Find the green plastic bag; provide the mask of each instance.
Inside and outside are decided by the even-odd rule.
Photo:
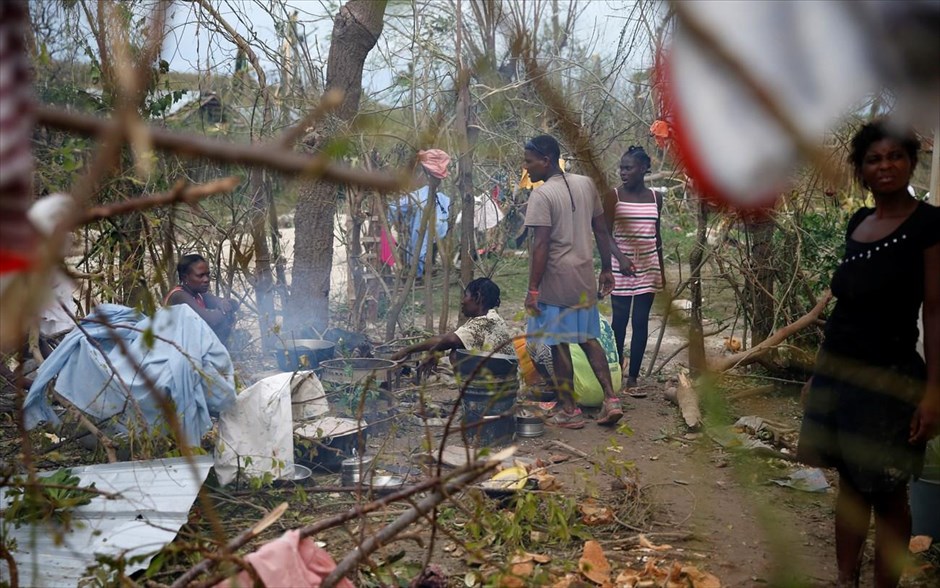
[[[586,407],[598,407],[602,405],[604,398],[603,391],[599,382],[593,372],[585,354],[579,345],[570,344],[574,377],[574,396],[577,404]],[[605,319],[601,317],[601,333],[599,341],[604,349],[611,374],[611,381],[615,391],[619,388],[622,372],[618,357],[614,335],[611,327]]]

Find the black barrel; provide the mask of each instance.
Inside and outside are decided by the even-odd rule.
[[[493,447],[506,445],[512,442],[515,428],[514,406],[516,401],[519,386],[516,377],[484,381],[475,379],[465,390],[462,401],[463,409],[463,425],[468,442],[475,447]]]

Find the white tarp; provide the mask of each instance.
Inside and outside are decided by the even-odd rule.
[[[74,508],[71,527],[60,545],[55,545],[55,533],[45,525],[24,525],[18,528],[10,521],[0,521],[4,527],[5,539],[16,541],[16,548],[13,552],[21,586],[42,587],[76,586],[85,577],[88,566],[98,567],[95,556],[126,557],[126,575],[147,568],[151,558],[173,540],[182,524],[187,521],[189,511],[212,465],[212,458],[208,456],[193,457],[194,468],[183,458],[103,464],[71,468],[83,488],[95,484],[96,490],[119,495],[114,500],[99,495],[85,505]],[[0,559],[0,581],[9,582],[9,571],[5,562]],[[0,492],[0,509],[5,509],[8,501],[4,492]],[[132,563],[130,559],[137,556],[146,556]]]

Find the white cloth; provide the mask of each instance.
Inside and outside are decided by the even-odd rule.
[[[288,372],[260,380],[237,395],[234,406],[221,414],[219,421],[219,436],[215,450],[215,468],[220,484],[225,485],[235,481],[240,468],[245,477],[260,477],[269,472],[274,478],[290,479],[294,476],[293,441],[293,427],[291,397],[291,381],[293,374]]]

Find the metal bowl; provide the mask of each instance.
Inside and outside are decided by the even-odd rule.
[[[294,466],[294,475],[293,480],[294,482],[301,481],[308,479],[312,476],[312,470],[305,466],[295,463]]]
[[[404,487],[405,483],[404,479],[396,476],[383,475],[381,476],[373,476],[369,485],[373,492],[378,493],[389,493],[397,491]]]

